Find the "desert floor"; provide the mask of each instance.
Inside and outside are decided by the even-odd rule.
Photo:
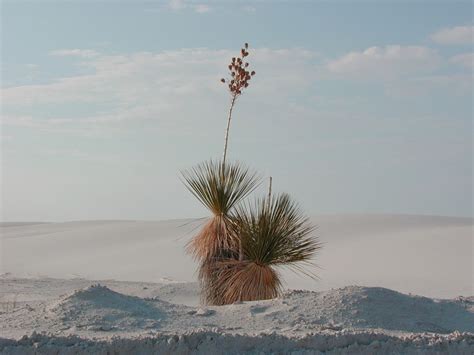
[[[282,270],[288,292],[278,299],[208,308],[199,304],[199,288],[195,281],[195,262],[184,253],[184,245],[204,220],[134,221],[89,221],[58,223],[5,223],[1,224],[0,301],[0,353],[10,354],[39,353],[167,353],[369,353],[474,353],[473,250],[473,220],[468,218],[401,215],[336,215],[312,217],[324,247],[316,259],[319,281],[299,276],[288,270]]]

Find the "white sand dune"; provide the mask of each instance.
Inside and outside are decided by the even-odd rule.
[[[469,296],[473,294],[473,220],[468,218],[398,215],[339,215],[335,216],[316,216],[311,219],[318,227],[317,233],[325,247],[316,258],[320,280],[314,281],[283,269],[287,287],[295,289],[322,290],[350,285],[375,286],[390,288],[402,292],[440,298],[452,298],[460,295]],[[0,272],[26,277],[40,277],[45,276],[61,278],[81,277],[89,279],[106,279],[159,282],[164,278],[181,281],[194,281],[196,264],[184,251],[184,245],[203,220],[171,220],[154,222],[148,221],[91,221],[41,224],[2,224],[0,232],[2,236]]]
[[[428,332],[447,333],[455,331],[474,332],[474,297],[448,300],[435,300],[424,297],[407,295],[384,288],[352,286],[320,292],[296,290],[288,291],[280,298],[253,302],[244,302],[227,306],[184,305],[174,296],[186,289],[198,297],[198,287],[197,283],[171,283],[165,284],[104,281],[99,284],[87,280],[35,279],[18,279],[4,277],[0,280],[4,290],[9,289],[8,294],[2,292],[4,300],[12,299],[15,294],[21,294],[27,289],[35,289],[37,296],[26,301],[17,298],[14,312],[1,312],[0,316],[6,323],[21,329],[29,326],[32,318],[42,321],[38,329],[55,331],[73,328],[79,331],[112,330],[131,333],[149,329],[172,332],[178,334],[200,328],[218,327],[226,331],[254,333],[285,329],[287,333],[305,333],[310,330],[333,329],[381,329],[399,332]]]
[[[104,281],[99,285],[83,279],[18,279],[4,275],[0,281],[3,302],[34,289],[28,300],[16,299],[14,308],[0,311],[0,354],[29,353],[38,349],[43,353],[68,352],[73,345],[79,353],[86,347],[89,353],[112,351],[127,354],[126,348],[132,353],[158,351],[166,353],[256,353],[274,351],[281,353],[297,351],[315,353],[317,349],[331,353],[434,353],[445,350],[461,354],[471,352],[474,346],[474,298],[460,298],[452,300],[435,300],[423,297],[407,295],[383,288],[371,288],[354,286],[322,292],[300,291],[289,291],[279,298],[265,301],[247,302],[225,306],[193,306],[182,304],[176,296],[183,293],[197,297],[197,283],[173,283],[159,284],[132,282]],[[33,335],[13,342],[7,338],[19,338],[26,333]],[[37,335],[34,331],[50,335]]]
[[[314,216],[313,222],[319,226],[317,233],[325,245],[315,260],[319,265],[319,281],[298,276],[283,269],[288,288],[305,290],[288,290],[282,298],[217,307],[200,307],[198,286],[195,280],[195,264],[182,248],[203,220],[139,221],[92,221],[57,223],[10,223],[1,225],[0,328],[0,354],[112,353],[251,354],[270,353],[327,354],[470,354],[474,353],[474,309],[472,264],[473,252],[473,219],[429,216],[379,215]]]

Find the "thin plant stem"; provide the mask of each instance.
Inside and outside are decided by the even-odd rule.
[[[272,176],[270,176],[269,179],[269,184],[268,199],[268,204],[270,207],[271,202],[269,201],[271,201],[272,187]]]
[[[234,107],[237,96],[235,93],[232,97],[229,113],[227,125],[225,133],[225,143],[224,148],[222,165],[225,165],[227,153],[228,141],[230,125],[232,117],[232,115],[233,107]]]

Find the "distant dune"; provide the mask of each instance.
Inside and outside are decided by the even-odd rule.
[[[394,215],[329,215],[312,217],[312,221],[318,226],[316,233],[324,244],[324,248],[316,258],[320,280],[316,281],[296,275],[289,270],[282,270],[288,288],[315,290],[323,290],[353,285],[386,287],[402,292],[440,298],[452,298],[460,295],[469,296],[473,294],[472,256],[473,252],[473,219],[434,216]],[[58,223],[1,223],[0,230],[2,238],[0,272],[25,277],[42,277],[104,279],[159,282],[164,278],[181,281],[194,281],[196,264],[183,250],[185,244],[203,221],[189,220],[149,221],[85,221]]]

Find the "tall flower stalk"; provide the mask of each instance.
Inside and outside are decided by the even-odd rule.
[[[221,80],[222,83],[227,84],[231,99],[227,123],[224,140],[224,148],[222,162],[222,166],[225,166],[227,155],[229,133],[233,110],[237,99],[249,85],[251,78],[255,75],[255,71],[250,71],[249,66],[249,62],[244,59],[249,55],[248,47],[248,43],[245,43],[243,49],[241,47],[240,56],[232,58],[230,63],[228,66],[229,72],[229,76],[227,79],[223,78]],[[239,260],[243,260],[243,252],[241,242],[239,242]]]
[[[250,71],[248,68],[250,64],[244,60],[249,54],[248,47],[248,43],[245,43],[244,48],[242,48],[239,57],[233,57],[228,67],[229,71],[229,77],[226,79],[222,78],[220,82],[227,84],[231,98],[230,106],[225,134],[225,138],[222,162],[225,165],[227,153],[229,133],[233,110],[237,99],[249,85],[251,78],[255,75],[255,71]]]

